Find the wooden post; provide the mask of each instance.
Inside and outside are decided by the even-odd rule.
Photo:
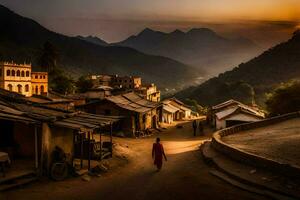
[[[101,129],[99,130],[100,138],[100,162],[102,159],[102,136]]]
[[[82,170],[83,167],[83,134],[85,133],[81,133],[80,135],[81,141],[81,157],[80,164]]]
[[[112,122],[110,124],[110,139],[111,149],[110,147],[111,154],[111,158],[112,156],[112,152],[113,154],[112,147],[112,133],[113,129]]]
[[[88,131],[88,170],[90,170],[90,166],[91,154],[91,148],[90,135],[90,131]]]
[[[35,168],[37,169],[39,168],[38,159],[38,155],[39,157],[38,152],[38,129],[37,125],[34,125],[35,140]]]

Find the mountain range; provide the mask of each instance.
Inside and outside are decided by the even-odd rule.
[[[103,46],[108,46],[109,44],[105,41],[95,36],[90,36],[92,35],[88,36],[85,37],[83,36],[78,35],[80,36],[77,36],[77,38],[88,42]]]
[[[294,79],[300,79],[300,31],[296,31],[293,35],[291,39],[276,46],[266,51],[259,56],[254,58],[248,62],[240,64],[239,66],[230,71],[221,74],[217,77],[213,78],[198,86],[188,88],[178,93],[176,96],[181,99],[192,99],[197,100],[200,104],[208,106],[209,105],[213,105],[227,100],[232,98],[243,101],[245,103],[251,103],[254,99],[258,104],[263,106],[266,99],[266,94],[276,87],[281,83]]]
[[[31,62],[33,66],[37,66],[39,56],[44,43],[48,41],[56,48],[59,54],[59,65],[72,75],[77,76],[92,73],[116,74],[140,76],[148,83],[156,83],[161,89],[166,88],[181,88],[184,84],[188,84],[187,80],[193,81],[197,77],[202,75],[198,70],[175,60],[161,56],[148,55],[128,47],[110,46],[106,46],[95,44],[94,38],[90,38],[93,42],[89,42],[77,37],[71,37],[56,33],[45,28],[33,20],[19,15],[5,7],[0,5],[0,54],[1,60],[10,61],[12,60],[20,63],[27,62]]]
[[[131,36],[125,40],[120,42],[111,44],[112,45],[130,47],[148,54],[165,56],[196,67],[196,68],[205,70],[208,74],[213,75],[229,70],[233,66],[235,66],[242,62],[247,61],[260,53],[262,49],[255,44],[255,43],[248,39],[242,38],[229,39],[221,36],[212,30],[207,28],[194,28],[186,32],[180,30],[176,30],[170,33],[161,32],[146,28],[143,31],[136,35]]]

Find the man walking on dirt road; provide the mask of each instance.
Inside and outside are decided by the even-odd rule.
[[[194,132],[194,136],[196,136],[197,126],[197,122],[198,121],[194,120],[192,125],[193,127]]]
[[[160,142],[160,138],[157,138],[156,141],[157,142],[153,144],[152,153],[152,158],[154,158],[154,165],[158,166],[157,167],[157,171],[160,171],[162,167],[163,162],[163,158],[164,156],[166,162],[167,160],[167,158],[165,154],[163,146]]]

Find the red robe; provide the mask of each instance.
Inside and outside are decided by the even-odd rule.
[[[153,145],[152,154],[154,154],[155,158],[154,161],[154,165],[155,165],[160,169],[162,167],[163,159],[164,149],[162,144],[158,143],[154,143]]]

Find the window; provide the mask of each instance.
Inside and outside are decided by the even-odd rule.
[[[41,95],[43,92],[44,94],[44,88],[43,84],[40,88]]]
[[[6,75],[9,76],[10,76],[11,72],[10,74],[10,70],[7,70],[7,71]]]
[[[19,78],[20,74],[20,70],[17,70],[17,75]]]
[[[15,70],[12,70],[12,76],[15,76]]]
[[[35,94],[38,94],[38,86],[36,86],[35,90]]]
[[[35,79],[38,79],[38,77],[39,76],[35,75]]]
[[[29,92],[29,85],[27,83],[25,86],[25,92]]]
[[[25,77],[25,72],[23,70],[21,73],[21,77]]]
[[[8,84],[8,89],[9,91],[13,91],[13,86],[10,84]]]
[[[47,76],[43,75],[43,79],[46,79],[46,77]]]
[[[18,91],[18,93],[22,93],[22,85],[18,84],[20,85],[17,85]],[[20,71],[19,70],[19,72],[20,72]]]
[[[26,77],[29,77],[30,75],[29,71],[26,71]]]
[[[2,68],[0,68],[0,76],[2,76]]]
[[[40,75],[40,79],[42,79],[42,75]]]

